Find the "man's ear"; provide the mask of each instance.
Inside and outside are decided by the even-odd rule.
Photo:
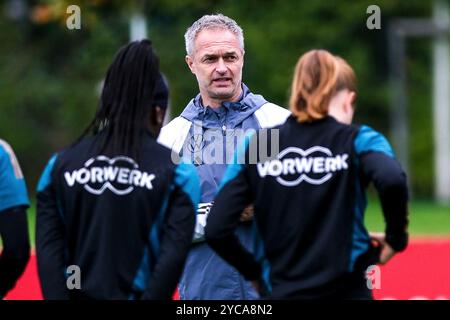
[[[185,60],[189,68],[194,75],[195,73],[194,62],[192,57],[190,55],[186,55],[185,58]]]

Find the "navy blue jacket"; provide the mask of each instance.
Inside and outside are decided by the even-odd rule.
[[[231,163],[237,146],[242,142],[245,135],[261,128],[271,127],[283,123],[290,114],[288,110],[268,102],[260,95],[254,94],[243,84],[243,93],[239,101],[234,103],[226,102],[219,108],[212,108],[203,106],[200,95],[191,100],[180,116],[176,118],[163,128],[158,140],[178,154],[188,158],[195,164],[200,178],[201,188],[201,199],[198,211],[193,245],[189,254],[184,272],[179,285],[180,299],[226,299],[231,300],[254,299],[259,297],[250,284],[233,268],[216,255],[204,241],[204,228],[206,224],[206,219],[213,204],[214,198],[221,180],[226,169],[227,163]],[[253,241],[250,223],[242,223],[236,231],[237,235],[249,250],[253,250]]]

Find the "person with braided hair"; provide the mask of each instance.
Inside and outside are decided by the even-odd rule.
[[[159,70],[159,61],[149,40],[134,41],[121,48],[107,72],[98,111],[80,139],[51,158],[39,182],[37,198],[37,254],[38,268],[43,294],[46,299],[171,299],[182,272],[193,234],[195,219],[200,193],[199,180],[194,166],[184,161],[173,163],[171,151],[156,141],[168,102],[168,88]],[[79,286],[67,286],[69,266],[76,266],[80,272]]]

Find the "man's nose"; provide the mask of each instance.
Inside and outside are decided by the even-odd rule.
[[[227,67],[223,59],[224,58],[220,58],[218,61],[216,68],[216,71],[221,74],[223,74],[227,72]]]

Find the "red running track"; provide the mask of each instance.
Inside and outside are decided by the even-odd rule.
[[[374,290],[374,296],[378,299],[445,299],[450,300],[450,238],[417,238],[412,240],[408,248],[405,252],[399,254],[392,259],[389,264],[381,268],[381,278],[380,282],[381,288]],[[37,270],[36,259],[33,254],[25,272],[14,289],[5,297],[10,300],[40,300],[42,297],[37,275]]]
[[[36,256],[32,253],[30,260],[24,273],[17,283],[14,289],[7,294],[6,299],[11,300],[42,300],[42,295],[40,285],[38,280],[37,267]]]
[[[381,268],[381,290],[374,290],[374,296],[378,299],[424,300],[450,300],[450,238],[419,238],[413,239],[405,252],[398,254],[385,266]]]

